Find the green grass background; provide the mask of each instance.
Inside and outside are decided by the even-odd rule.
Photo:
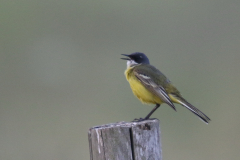
[[[55,160],[78,160],[89,159],[87,132],[90,127],[103,124],[121,121],[129,121],[139,117],[144,117],[154,106],[142,105],[133,95],[123,73],[126,67],[126,62],[121,60],[121,54],[129,54],[137,51],[146,53],[151,63],[161,70],[177,87],[186,99],[209,116],[212,120],[209,125],[205,124],[189,111],[177,104],[177,113],[164,104],[152,115],[161,121],[163,160],[184,160],[188,159],[201,160],[238,160],[240,156],[240,119],[239,115],[240,83],[240,1],[231,0],[227,1],[211,0],[195,1],[191,0],[131,1],[116,1],[104,0],[100,1],[64,0],[16,0],[8,1],[2,0],[0,7],[0,132],[0,160],[24,160],[28,159],[37,160],[50,159]]]

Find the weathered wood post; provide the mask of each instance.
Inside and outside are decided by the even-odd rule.
[[[162,155],[160,134],[159,119],[151,119],[146,121],[138,122],[121,122],[99,126],[94,127],[90,128],[88,133],[89,141],[90,156],[90,160],[162,160]]]

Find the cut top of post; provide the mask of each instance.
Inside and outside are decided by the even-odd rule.
[[[150,119],[140,122],[121,122],[97,126],[90,128],[88,133],[89,139],[90,159],[93,160],[162,160],[162,155],[160,134],[159,119]]]

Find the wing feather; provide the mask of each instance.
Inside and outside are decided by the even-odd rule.
[[[134,74],[147,89],[151,92],[159,97],[162,101],[166,103],[175,110],[176,110],[174,105],[171,100],[166,91],[162,86],[155,83],[153,79],[149,76],[145,74],[137,72],[138,71],[134,71]]]

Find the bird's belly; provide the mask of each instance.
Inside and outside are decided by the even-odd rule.
[[[155,95],[145,88],[138,79],[134,78],[129,78],[128,80],[131,88],[133,92],[133,93],[142,103],[153,104],[159,104],[163,103],[160,98]]]

